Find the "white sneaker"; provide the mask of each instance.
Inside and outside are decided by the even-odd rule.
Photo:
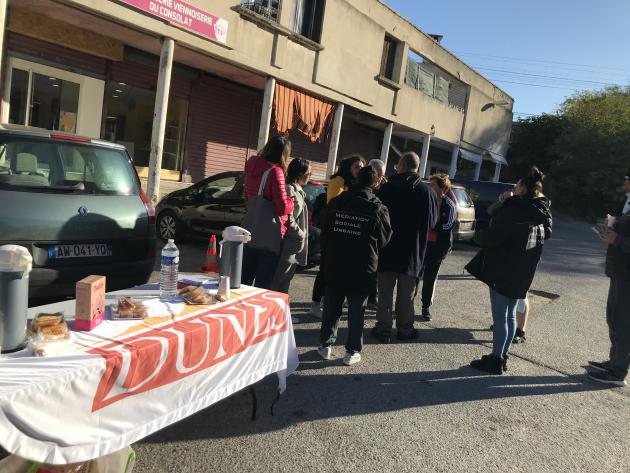
[[[356,353],[352,354],[347,352],[346,353],[343,359],[343,363],[348,366],[358,363],[361,361],[361,357],[360,353]]]
[[[323,319],[323,312],[321,303],[313,303],[311,308],[308,314],[318,319]]]
[[[332,355],[332,346],[326,346],[328,347],[320,346],[317,351],[318,351],[319,356],[324,360],[330,360]]]

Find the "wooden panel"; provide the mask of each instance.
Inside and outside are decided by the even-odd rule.
[[[30,37],[46,41],[107,59],[118,61],[123,60],[123,42],[107,37],[91,31],[82,29],[70,24],[49,18],[45,16],[27,9],[11,7],[9,13],[9,20],[7,29]]]

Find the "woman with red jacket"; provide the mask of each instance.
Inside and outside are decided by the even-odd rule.
[[[277,136],[269,140],[259,155],[250,157],[245,166],[245,200],[258,194],[259,189],[263,175],[267,170],[271,169],[263,191],[263,197],[273,203],[281,223],[280,230],[282,238],[286,233],[288,220],[293,211],[293,200],[286,194],[285,175],[291,148],[291,142],[282,136]],[[256,284],[258,288],[270,289],[279,259],[279,255],[270,251],[250,248],[246,246],[243,265],[243,282],[248,285]]]

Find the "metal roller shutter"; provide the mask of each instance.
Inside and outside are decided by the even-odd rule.
[[[258,129],[263,92],[244,87],[212,77],[203,76],[192,83],[189,111],[187,142],[184,165],[193,182],[200,180],[207,176],[226,171],[244,169],[245,160],[256,151]]]

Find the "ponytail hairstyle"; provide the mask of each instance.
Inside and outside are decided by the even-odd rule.
[[[352,154],[341,161],[339,165],[338,170],[335,174],[331,176],[331,179],[335,177],[342,177],[346,186],[349,187],[353,185],[355,179],[351,172],[351,169],[354,164],[358,162],[362,162],[365,166],[365,160],[361,155],[357,154]]]
[[[262,150],[258,155],[262,158],[281,167],[284,172],[287,173],[288,159],[291,152],[291,143],[289,139],[281,135],[277,135],[269,140]]]
[[[544,174],[534,165],[527,176],[520,179],[519,183],[526,189],[526,196],[531,197],[537,197],[542,195],[544,178],[545,178]]]
[[[290,163],[288,167],[286,180],[287,184],[294,184],[308,172],[310,168],[310,163],[306,159],[300,158],[294,158]]]
[[[451,189],[452,185],[448,174],[442,173],[438,173],[430,176],[430,181],[434,181],[439,189],[442,189],[445,196]]]

